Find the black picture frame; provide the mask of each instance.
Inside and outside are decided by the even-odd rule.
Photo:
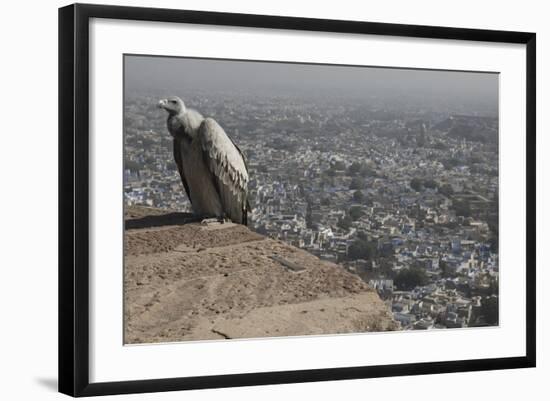
[[[536,139],[536,37],[535,33],[424,26],[226,13],[97,5],[76,4],[59,8],[59,295],[59,391],[72,396],[87,396],[228,387],[351,379],[534,367],[536,363],[536,255],[535,153]],[[359,366],[336,368],[188,377],[112,382],[89,383],[89,258],[89,144],[88,115],[89,99],[89,22],[91,18],[149,21],[212,25],[394,36],[525,44],[526,48],[526,147],[527,154],[526,229],[526,355],[518,357],[373,366]]]

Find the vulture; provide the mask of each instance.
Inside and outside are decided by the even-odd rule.
[[[229,219],[235,223],[247,225],[247,213],[250,209],[247,196],[247,188],[249,176],[245,158],[242,152],[214,119],[210,118],[205,118],[195,110],[186,108],[184,102],[178,97],[171,97],[159,101],[158,106],[168,112],[167,125],[168,130],[173,139],[173,155],[186,193],[190,201],[194,213],[205,219],[214,218],[221,220]]]

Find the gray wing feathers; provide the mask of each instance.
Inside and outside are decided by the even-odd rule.
[[[225,215],[235,222],[247,224],[247,196],[248,174],[246,164],[243,155],[217,122],[211,118],[207,118],[202,123],[199,129],[199,134],[204,158],[213,176],[214,183],[219,193],[222,203]]]
[[[190,193],[189,186],[186,180],[183,168],[181,152],[181,139],[175,137],[173,143],[173,151],[175,162],[177,166],[181,179],[183,185],[188,198],[191,203],[191,198]]]

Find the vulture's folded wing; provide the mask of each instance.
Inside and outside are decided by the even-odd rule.
[[[207,117],[202,123],[199,129],[199,137],[205,162],[211,172],[213,181],[220,197],[225,215],[235,222],[243,224],[247,224],[247,196],[248,174],[244,157],[241,152],[215,120]]]
[[[183,167],[182,160],[181,139],[177,138],[174,138],[173,145],[173,151],[175,162],[177,166],[182,182],[188,198],[191,203],[191,198],[190,193],[189,186],[185,177]]]

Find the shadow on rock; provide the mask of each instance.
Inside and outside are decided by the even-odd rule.
[[[139,229],[148,228],[186,224],[201,221],[201,218],[190,213],[182,213],[174,212],[161,215],[151,215],[133,219],[129,219],[125,221],[125,229]]]

